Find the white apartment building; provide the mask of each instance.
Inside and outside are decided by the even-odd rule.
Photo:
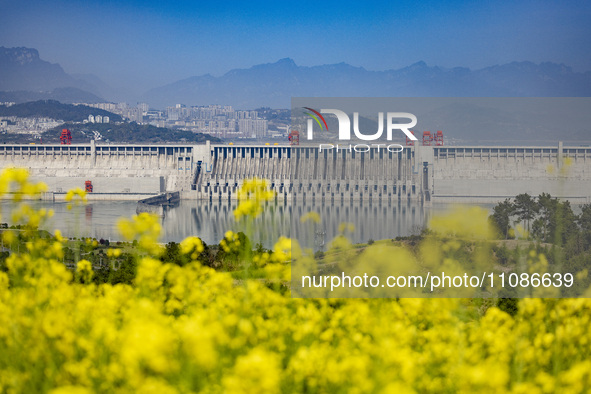
[[[238,122],[238,130],[243,138],[261,138],[266,137],[268,132],[268,128],[267,121],[263,119],[239,119]]]

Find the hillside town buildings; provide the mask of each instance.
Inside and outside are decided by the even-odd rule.
[[[150,124],[157,127],[177,128],[194,132],[207,134],[221,138],[231,138],[262,139],[270,136],[267,120],[260,117],[257,111],[247,110],[234,110],[232,106],[222,105],[194,106],[188,107],[183,104],[178,104],[168,107],[164,110],[158,110],[150,109],[148,103],[137,103],[136,107],[123,103],[97,103],[85,105],[115,113],[123,117],[126,121]]]

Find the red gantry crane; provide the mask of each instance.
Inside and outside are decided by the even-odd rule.
[[[438,146],[442,146],[444,145],[443,140],[443,133],[440,129],[440,131],[437,131],[437,133],[435,136],[435,145]]]
[[[290,145],[299,145],[299,132],[295,130],[292,130],[288,136],[288,140],[290,141]]]
[[[433,139],[433,137],[430,132],[431,131],[424,131],[423,134],[423,141],[422,139],[423,146],[430,146]]]
[[[435,146],[444,146],[443,137],[443,133],[441,130],[433,134],[429,131],[423,131],[422,146],[431,146],[433,141],[435,142]],[[407,137],[406,138],[406,146],[414,146],[414,141]],[[414,135],[416,134],[413,131],[410,132]]]
[[[63,129],[61,134],[60,139],[62,145],[70,145],[72,140],[72,138],[71,133],[69,129]]]

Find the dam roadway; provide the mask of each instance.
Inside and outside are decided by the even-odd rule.
[[[374,147],[366,152],[330,149],[319,150],[317,146],[192,144],[163,145],[97,144],[93,141],[89,144],[69,145],[0,145],[0,167],[14,166],[28,169],[33,181],[44,181],[49,191],[40,197],[47,200],[62,200],[67,190],[77,187],[84,189],[85,181],[91,181],[93,186],[89,200],[137,200],[162,193],[179,191],[182,199],[232,200],[245,179],[256,177],[267,179],[279,199],[314,201],[343,201],[364,200],[386,202],[402,201],[492,203],[524,193],[536,196],[543,192],[578,203],[591,203],[591,147],[553,146],[406,146],[400,153]]]

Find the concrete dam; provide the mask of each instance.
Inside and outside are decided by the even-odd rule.
[[[42,198],[56,200],[63,199],[67,190],[77,187],[84,189],[85,181],[91,181],[93,188],[90,199],[137,200],[167,192],[179,191],[182,199],[234,200],[243,181],[256,176],[269,180],[270,186],[280,199],[327,201],[344,201],[363,200],[386,202],[414,200],[424,202],[495,202],[526,192],[534,196],[544,192],[579,203],[591,203],[591,147],[546,146],[405,146],[401,152],[390,152],[384,146],[360,149],[320,149],[316,146],[263,145],[192,145],[188,144],[168,145],[97,144],[93,143],[84,145],[0,145],[0,167],[13,166],[27,168],[33,180],[46,182],[49,191]]]

